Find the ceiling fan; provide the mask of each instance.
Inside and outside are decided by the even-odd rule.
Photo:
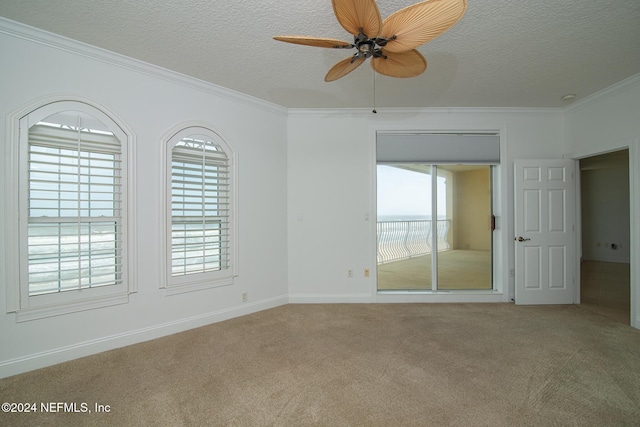
[[[371,58],[371,65],[376,72],[387,76],[405,78],[417,76],[424,72],[427,66],[425,58],[415,48],[432,40],[453,26],[463,15],[467,6],[467,0],[428,0],[417,3],[400,10],[382,20],[379,9],[375,0],[332,0],[333,9],[337,19],[344,29],[354,36],[354,43],[349,43],[337,39],[302,36],[274,36],[275,40],[296,44],[339,49],[357,49],[352,56],[340,61],[331,68],[324,78],[326,82],[334,81],[344,76],[362,64],[367,58]]]

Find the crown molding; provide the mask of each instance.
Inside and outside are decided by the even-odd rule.
[[[0,17],[0,33],[50,47],[126,69],[204,92],[269,112],[280,115],[287,115],[287,108],[192,77],[107,50],[14,21]]]
[[[570,113],[580,109],[587,105],[591,104],[598,100],[617,94],[637,85],[640,85],[640,73],[638,73],[612,85],[584,98],[577,101],[569,106],[563,108],[563,113]]]
[[[358,116],[368,116],[372,118],[381,118],[397,116],[426,115],[444,115],[449,114],[490,115],[505,114],[509,115],[518,114],[525,114],[529,115],[533,114],[554,115],[563,113],[563,108],[549,108],[495,107],[460,107],[438,108],[400,108],[390,107],[388,108],[376,108],[376,114],[369,108],[337,108],[315,109],[293,108],[288,109],[290,117],[299,116],[347,116],[351,117]]]

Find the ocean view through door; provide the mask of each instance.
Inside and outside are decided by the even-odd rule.
[[[435,291],[481,289],[492,290],[492,186],[490,165],[434,165],[415,163],[379,164],[377,166],[377,287],[379,291]]]

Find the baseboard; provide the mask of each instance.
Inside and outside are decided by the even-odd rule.
[[[219,322],[287,304],[289,300],[288,295],[284,295],[263,300],[204,314],[127,332],[80,343],[18,358],[0,362],[0,378],[3,378],[38,369],[106,351],[154,339]]]
[[[503,293],[494,291],[474,290],[468,291],[452,291],[426,292],[398,291],[378,292],[374,295],[368,294],[349,294],[345,295],[319,294],[293,294],[289,296],[289,302],[293,304],[360,303],[497,303],[508,302]]]
[[[503,303],[507,302],[503,293],[495,291],[472,290],[442,291],[429,292],[397,291],[379,292],[376,296],[376,303]]]
[[[342,294],[338,295],[326,294],[289,294],[289,302],[293,304],[315,304],[338,303],[372,303],[376,301],[371,294]]]

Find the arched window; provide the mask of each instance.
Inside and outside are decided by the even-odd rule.
[[[166,163],[166,210],[167,258],[165,288],[171,293],[230,284],[235,274],[234,201],[233,152],[220,135],[204,126],[189,126],[171,134],[165,143]]]
[[[18,311],[18,318],[26,320],[127,301],[129,292],[135,290],[129,279],[128,244],[129,226],[127,214],[128,181],[127,177],[129,137],[114,120],[100,109],[86,102],[65,100],[50,102],[36,108],[18,118],[18,153],[17,181],[19,260],[19,289],[10,311]]]

